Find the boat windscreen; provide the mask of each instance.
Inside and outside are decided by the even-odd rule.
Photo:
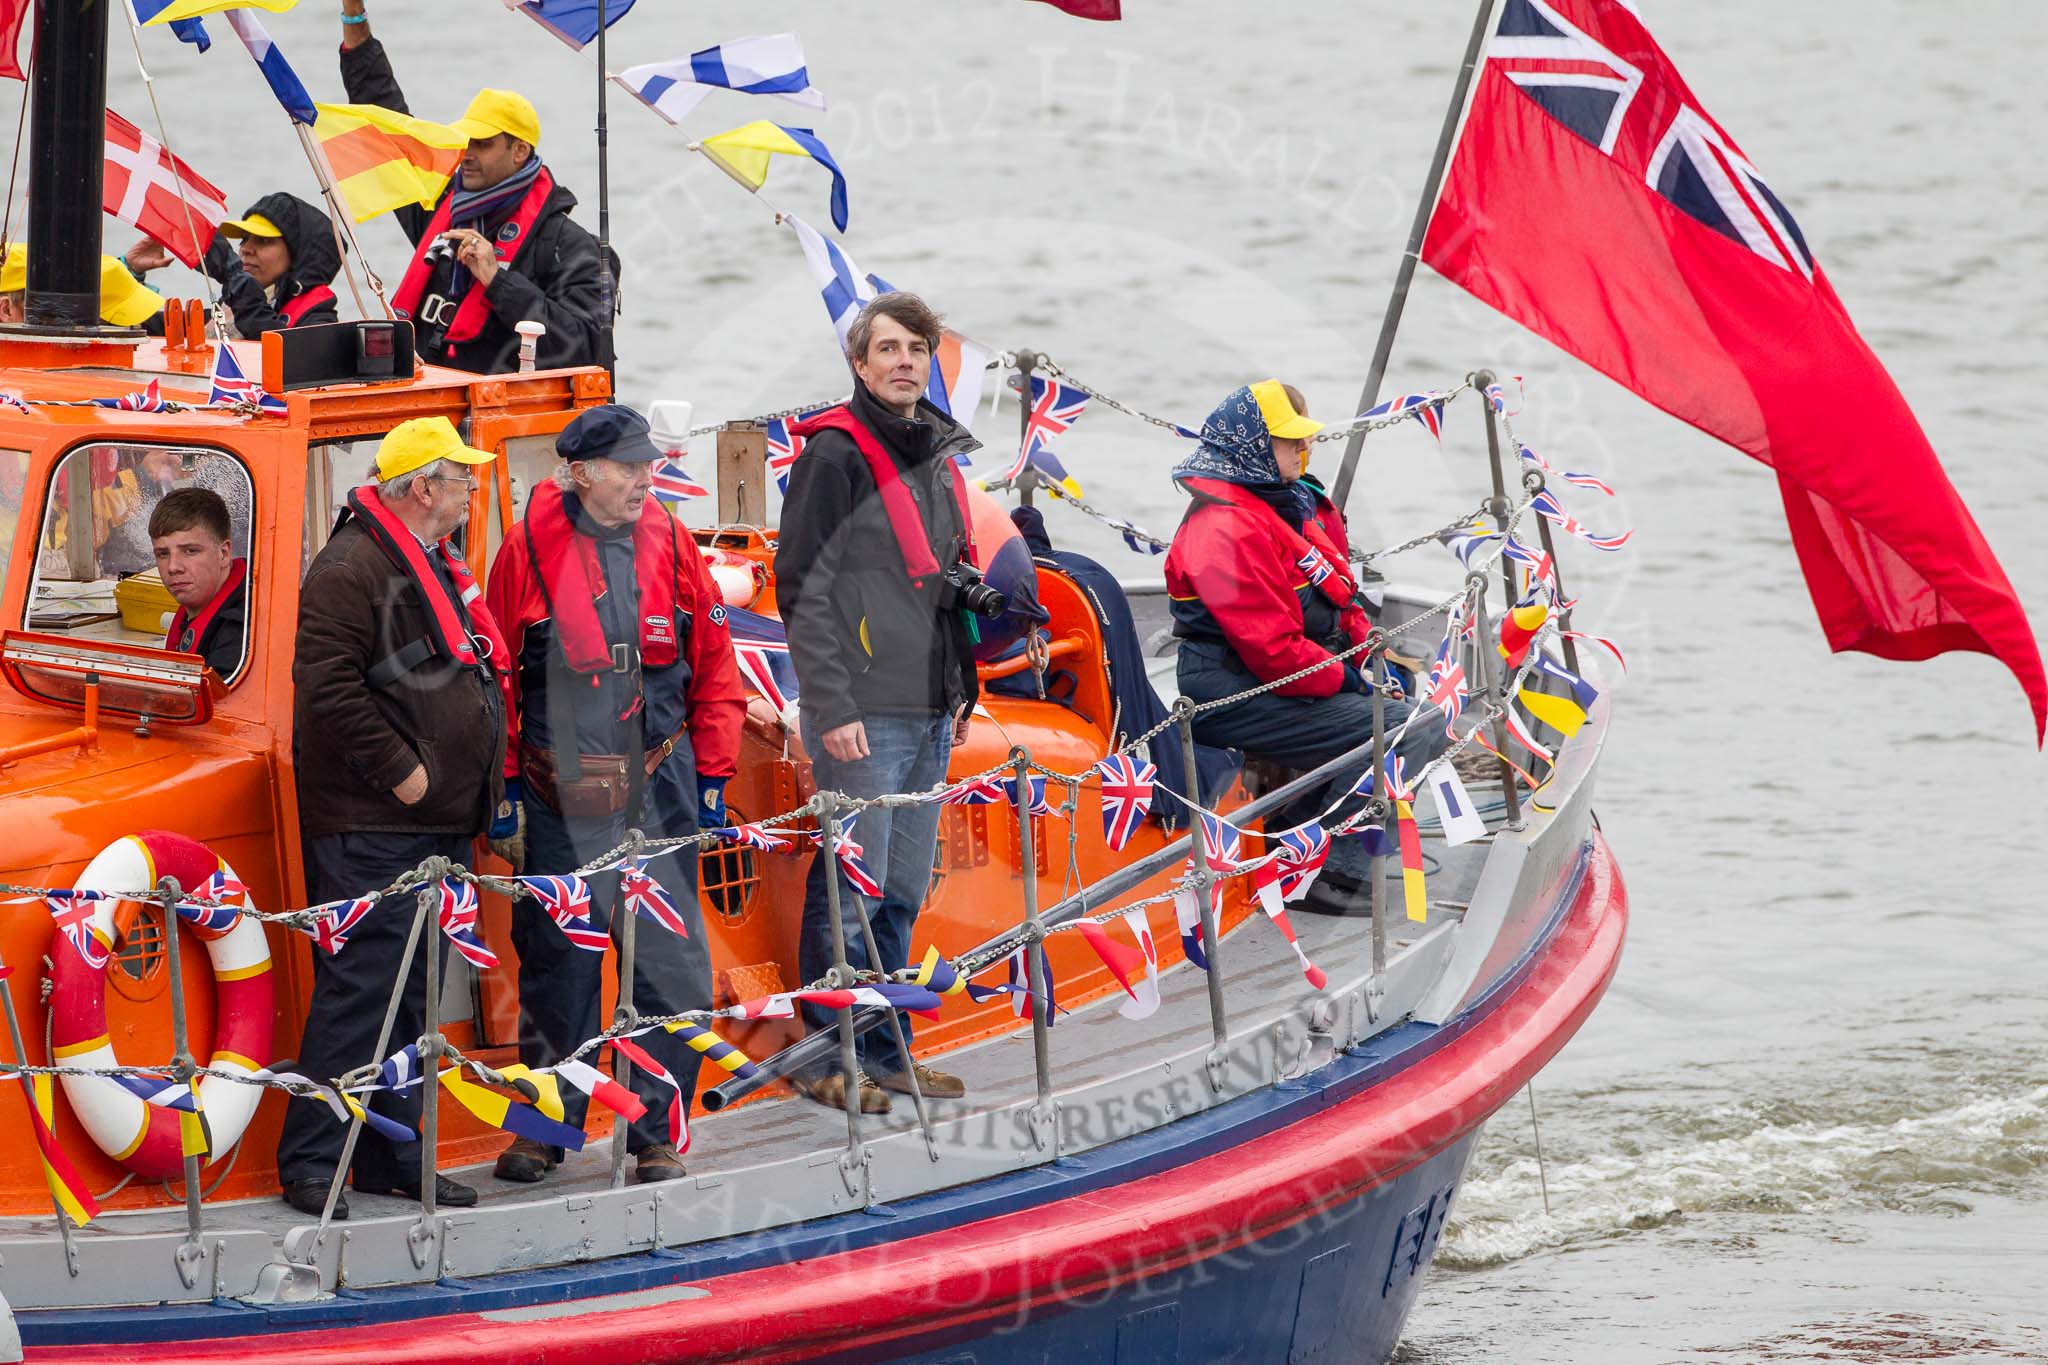
[[[10,561],[22,508],[29,457],[27,451],[0,448],[0,596],[4,596]]]

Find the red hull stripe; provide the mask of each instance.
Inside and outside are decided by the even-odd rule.
[[[505,1365],[590,1365],[623,1359],[774,1362],[897,1341],[1017,1314],[1030,1306],[1102,1297],[1138,1280],[1256,1243],[1356,1199],[1467,1135],[1500,1107],[1570,1039],[1601,997],[1619,961],[1627,914],[1626,894],[1604,839],[1596,835],[1585,875],[1555,937],[1522,981],[1461,1036],[1414,1065],[1310,1118],[1188,1164],[1117,1187],[876,1247],[697,1281],[707,1298],[606,1312],[597,1299],[589,1316],[555,1320],[574,1329],[547,1332],[473,1313],[389,1325],[150,1345],[153,1365],[185,1360],[215,1364],[291,1357],[299,1365],[351,1362],[402,1365],[471,1361]],[[28,1349],[28,1361],[128,1362],[134,1344]]]

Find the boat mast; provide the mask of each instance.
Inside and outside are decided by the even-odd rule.
[[[1376,404],[1412,280],[1461,119],[1469,88],[1484,48],[1497,0],[1481,0],[1439,139],[1399,266],[1392,294],[1385,313],[1356,413],[1363,413]],[[1352,430],[1330,497],[1340,510],[1345,506],[1365,437],[1363,427]]]
[[[26,320],[29,326],[69,331],[97,331],[100,321],[100,272],[109,0],[45,0],[37,6],[35,40],[37,53],[29,95],[32,113],[28,221]]]
[[[617,284],[611,268],[608,167],[608,102],[607,31],[609,20],[607,0],[597,0],[597,32],[595,37],[598,69],[596,124],[598,190],[599,252],[605,322],[599,337],[599,356],[612,382],[616,402],[616,344],[614,331],[618,309],[616,293]]]

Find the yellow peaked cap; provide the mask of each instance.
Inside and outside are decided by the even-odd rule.
[[[462,117],[448,126],[470,139],[485,139],[503,133],[537,148],[540,138],[540,121],[534,106],[522,96],[514,92],[487,88],[479,91]]]
[[[393,428],[382,440],[377,450],[376,469],[378,481],[384,483],[419,469],[439,459],[447,459],[470,465],[490,463],[496,457],[491,453],[464,445],[454,425],[444,416],[408,420]]]
[[[1270,434],[1276,438],[1302,440],[1322,430],[1324,425],[1296,412],[1280,381],[1269,379],[1250,385],[1250,391],[1258,403],[1263,418]]]

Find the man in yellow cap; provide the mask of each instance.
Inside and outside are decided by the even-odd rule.
[[[577,198],[555,182],[539,156],[540,122],[528,100],[509,90],[480,90],[454,128],[469,138],[458,175],[432,213],[417,206],[400,207],[396,214],[417,250],[392,300],[395,310],[415,323],[417,353],[429,362],[480,373],[516,370],[520,345],[515,325],[528,320],[546,326],[537,354],[542,369],[606,362],[610,357],[612,313],[598,242],[569,217]],[[362,0],[343,0],[341,71],[349,101],[410,113],[382,45],[372,36]],[[614,254],[608,258],[613,281],[619,273]]]
[[[466,866],[501,797],[506,749],[505,646],[460,553],[446,538],[466,520],[478,472],[493,454],[466,447],[447,418],[431,416],[398,424],[378,446],[374,481],[350,492],[345,512],[303,579],[293,672],[296,779],[307,897],[315,906],[348,901],[384,887],[432,855]],[[397,897],[369,908],[336,945],[331,930],[314,956],[314,987],[297,1059],[310,1074],[328,1078],[376,1061],[379,1024],[400,969],[408,973],[391,1039],[393,1050],[423,1030],[424,961],[404,962],[413,898]],[[345,1131],[316,1105],[288,1107],[277,1153],[283,1200],[303,1213],[317,1217],[339,1164]],[[399,1145],[366,1129],[353,1153],[355,1190],[416,1199],[422,1180],[418,1143]],[[379,1094],[375,1107],[409,1128],[416,1128],[419,1091]],[[476,1190],[441,1176],[436,1188],[442,1205],[473,1206]]]
[[[231,313],[236,332],[245,340],[291,326],[331,323],[338,319],[338,299],[331,285],[341,266],[341,251],[325,210],[286,192],[274,192],[256,201],[242,216],[222,223],[203,260],[204,270],[221,285],[222,298]],[[123,259],[138,277],[169,264],[172,258],[160,244],[146,238],[130,248]]]
[[[162,297],[140,284],[118,258],[102,256],[101,313],[103,321],[113,326],[140,327],[162,312]],[[25,321],[25,297],[29,248],[20,242],[6,245],[4,262],[0,262],[0,324],[18,324]]]

